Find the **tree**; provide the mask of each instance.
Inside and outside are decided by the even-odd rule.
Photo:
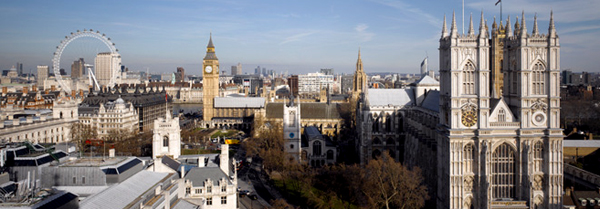
[[[70,134],[71,138],[71,142],[75,143],[78,148],[79,151],[83,153],[85,144],[86,140],[94,139],[98,139],[97,129],[98,128],[94,127],[80,123],[73,123],[71,126]]]
[[[374,208],[420,208],[424,206],[425,200],[429,198],[427,194],[427,190],[423,183],[423,178],[420,173],[420,169],[415,167],[412,171],[406,168],[389,156],[387,152],[377,159],[370,161],[363,171],[362,180],[363,178],[362,190],[368,201],[370,206]]]
[[[284,148],[284,143],[282,126],[275,125],[271,126],[269,123],[265,123],[260,116],[255,118],[254,125],[252,132],[252,137],[244,142],[243,146],[247,152],[245,156],[257,156],[263,159],[263,166],[268,172],[277,171],[282,171],[287,163],[288,159],[283,148]]]

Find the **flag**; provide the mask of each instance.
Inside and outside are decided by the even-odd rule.
[[[169,94],[165,93],[165,101],[168,102],[168,95]]]
[[[502,2],[501,1],[501,0],[499,0],[494,4],[497,5]]]

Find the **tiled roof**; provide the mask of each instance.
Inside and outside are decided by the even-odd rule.
[[[218,186],[218,182],[223,178],[229,180],[229,177],[218,167],[196,167],[198,168],[193,168],[188,172],[187,173],[184,178],[191,181],[193,186],[194,187],[198,187],[203,186],[206,179],[211,179],[212,182],[213,180],[213,186]]]
[[[434,78],[430,77],[429,75],[426,75],[423,77],[418,81],[416,83],[417,86],[424,85],[438,85],[439,87],[439,82]]]

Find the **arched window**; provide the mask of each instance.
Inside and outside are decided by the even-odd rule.
[[[316,141],[314,142],[313,143],[313,153],[311,153],[315,156],[320,156],[322,152],[321,143],[320,141]]]
[[[164,136],[163,139],[163,147],[168,147],[169,145],[169,140],[168,136]]]
[[[506,122],[506,114],[504,109],[502,108],[501,108],[498,113],[498,121],[501,122]]]
[[[476,78],[475,69],[474,65],[470,62],[468,62],[464,68],[463,71],[463,94],[472,95],[476,93],[475,90],[475,80]]]
[[[375,144],[381,144],[382,142],[379,138],[375,137],[377,138],[374,138],[372,143]]]
[[[385,126],[386,132],[390,132],[392,129],[392,117],[388,114],[386,117],[386,128]]]
[[[510,145],[505,143],[496,148],[497,149],[493,152],[492,161],[492,196],[494,199],[503,198],[515,198],[515,155],[514,151]]]
[[[334,158],[334,152],[332,150],[328,150],[327,153],[327,159],[329,160],[333,160]]]
[[[543,156],[543,146],[542,142],[539,141],[535,143],[534,148],[534,171],[540,171],[542,170]]]
[[[474,164],[473,166],[474,160],[474,150],[473,145],[471,142],[464,147],[464,151],[463,156],[465,165],[464,166],[464,172],[467,174],[474,173]]]
[[[532,71],[533,82],[532,83],[532,90],[534,95],[541,95],[545,94],[545,79],[546,81],[545,74],[545,68],[543,64],[539,62],[533,66]]]

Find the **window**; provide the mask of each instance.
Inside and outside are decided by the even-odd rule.
[[[463,94],[471,95],[475,94],[475,77],[476,77],[474,65],[470,62],[468,62],[464,68],[463,71]]]
[[[82,184],[83,184],[87,183],[85,181],[85,176],[82,176]]]
[[[226,192],[227,187],[225,186],[227,185],[223,185],[222,187],[221,185],[221,192]]]
[[[212,186],[207,186],[207,193],[211,193],[212,191]]]
[[[332,150],[328,150],[327,153],[327,159],[329,160],[333,160],[334,158],[334,152]]]
[[[212,205],[212,197],[208,197],[207,200],[207,205]]]
[[[288,120],[289,127],[295,127],[295,123],[296,119],[295,111],[290,111],[289,114],[289,122]]]
[[[499,110],[498,115],[498,121],[501,122],[506,122],[506,114],[504,109],[503,108]]]
[[[221,199],[221,204],[225,205],[226,203],[227,205],[227,197],[226,196],[222,196]]]
[[[202,193],[202,189],[195,189],[195,193],[197,194],[201,194]]]
[[[313,143],[313,153],[311,153],[315,156],[320,156],[321,154],[321,143],[320,141],[316,141],[314,142]]]
[[[464,148],[464,154],[463,152],[464,160],[464,164],[465,162],[464,168],[465,168],[464,172],[468,174],[471,173],[473,173],[473,167],[474,169],[473,163],[474,155],[473,151],[474,151],[472,143],[468,143]]]
[[[535,143],[534,148],[534,171],[538,171],[538,172],[542,170],[543,152],[543,146],[542,142],[539,141]]]
[[[186,193],[188,196],[191,192],[191,189],[192,188],[188,187],[186,189]]]
[[[534,66],[532,70],[533,81],[532,86],[532,93],[536,95],[541,95],[545,94],[545,68],[542,63],[538,62]]]
[[[511,146],[505,143],[495,148],[497,149],[493,152],[492,161],[492,197],[496,199],[503,198],[515,198],[515,156],[514,151]]]
[[[164,136],[163,139],[163,147],[168,147],[169,145],[169,140],[168,136]]]
[[[73,178],[73,184],[76,184],[77,182],[75,175]]]

